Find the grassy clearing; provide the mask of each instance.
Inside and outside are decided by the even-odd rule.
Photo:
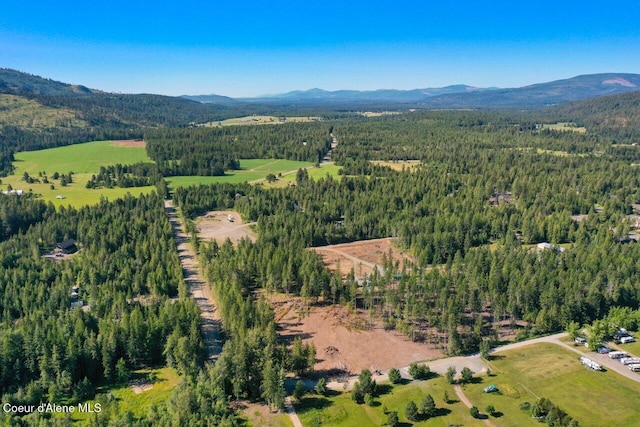
[[[271,413],[268,408],[261,404],[249,404],[247,408],[240,415],[241,425],[248,427],[293,427],[293,424],[288,414],[284,413]]]
[[[16,153],[14,165],[16,169],[13,175],[2,178],[1,190],[6,190],[10,184],[13,189],[21,189],[27,192],[31,191],[35,194],[40,195],[45,202],[52,202],[56,207],[70,205],[74,207],[96,204],[103,198],[111,200],[122,197],[129,193],[135,195],[154,191],[155,187],[101,189],[87,189],[86,184],[94,173],[99,172],[101,166],[113,165],[117,163],[126,164],[151,161],[147,155],[144,147],[135,147],[117,146],[109,141],[99,141],[44,150]],[[38,173],[43,171],[48,177],[49,183],[40,183],[28,184],[22,179],[25,172],[35,178],[39,178]],[[63,187],[59,180],[52,180],[53,172],[64,174],[74,171],[72,183]],[[64,196],[63,200],[57,197]],[[53,190],[50,185],[55,185]]]
[[[154,404],[158,404],[168,399],[172,391],[179,383],[181,379],[175,371],[171,368],[162,368],[158,369],[144,369],[133,372],[133,378],[146,378],[152,371],[156,376],[152,389],[136,394],[129,385],[123,385],[111,388],[99,388],[97,393],[112,393],[115,399],[123,413],[130,410],[135,416],[139,417],[146,413],[149,407]],[[89,420],[91,414],[75,412],[73,416],[74,421],[85,423]],[[87,402],[93,404],[94,400]]]
[[[634,426],[640,424],[640,414],[632,408],[638,408],[640,404],[640,384],[629,380],[613,372],[593,372],[583,367],[578,360],[578,355],[553,344],[537,344],[498,354],[496,359],[490,362],[492,370],[496,375],[491,377],[484,377],[482,382],[465,386],[465,393],[471,402],[483,411],[487,405],[493,405],[503,416],[491,420],[498,426],[538,425],[537,421],[532,420],[528,412],[518,409],[524,401],[533,404],[538,397],[547,397],[577,420],[581,426],[601,426],[605,425]],[[494,384],[502,391],[502,395],[482,393],[482,389],[489,383]]]
[[[278,124],[296,122],[294,123],[322,121],[322,118],[313,116],[303,117],[292,117],[288,116],[281,120],[281,118],[276,116],[264,116],[254,115],[252,116],[247,116],[238,118],[234,118],[221,121],[211,122],[204,124],[205,127],[213,127],[253,125]]]
[[[235,183],[248,182],[265,179],[266,175],[271,173],[275,175],[279,173],[295,172],[300,168],[310,168],[313,163],[278,159],[241,159],[240,164],[243,169],[234,171],[227,171],[224,176],[178,176],[165,178],[169,186],[172,190],[178,187],[187,187],[193,185],[208,185],[216,183]],[[295,173],[293,178],[295,181]]]
[[[558,131],[569,132],[582,133],[586,133],[586,128],[577,126],[575,123],[567,122],[559,122],[554,124],[543,124],[539,125],[539,129],[544,129]]]
[[[316,167],[312,166],[306,168],[310,179],[316,180],[330,176],[334,178],[340,179],[341,175],[338,173],[343,167],[333,164]],[[288,186],[292,182],[296,182],[296,174],[297,170],[296,170],[283,176],[273,183],[267,183],[265,180],[264,185],[268,188],[280,188]]]
[[[327,397],[309,395],[304,398],[301,403],[296,405],[296,410],[304,426],[335,426],[358,427],[382,425],[387,422],[387,416],[384,412],[385,407],[390,411],[397,411],[402,425],[431,426],[447,426],[451,425],[482,426],[483,422],[472,418],[467,407],[457,400],[452,386],[448,384],[442,376],[426,381],[417,381],[404,385],[392,386],[388,384],[382,384],[383,393],[379,397],[375,398],[373,406],[359,405],[352,401],[350,393],[342,393]],[[427,394],[431,394],[438,409],[438,415],[432,419],[415,422],[410,422],[405,416],[405,408],[410,399],[419,406],[422,400]],[[443,398],[445,390],[449,394],[450,403],[444,403]]]

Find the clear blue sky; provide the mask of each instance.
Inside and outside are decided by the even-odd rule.
[[[329,90],[394,88],[401,89],[436,87],[461,83],[479,86],[511,87],[599,72],[640,72],[640,1],[630,1],[452,1],[280,1],[220,0],[144,1],[44,1],[4,0],[0,9],[0,66],[103,90],[128,93],[195,94],[214,93],[231,96],[250,96],[317,87]]]

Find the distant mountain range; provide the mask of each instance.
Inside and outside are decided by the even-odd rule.
[[[167,125],[199,120],[215,111],[220,116],[234,115],[239,109],[253,112],[265,110],[285,110],[308,107],[341,108],[345,107],[368,108],[380,107],[419,108],[527,108],[547,106],[640,90],[640,74],[616,73],[592,74],[517,88],[480,88],[461,84],[443,87],[406,90],[384,89],[369,91],[346,90],[330,91],[315,89],[251,98],[232,98],[215,94],[174,97],[155,95],[134,95],[109,93],[83,86],[64,83],[13,70],[0,68],[0,93],[27,97],[54,107],[64,106],[79,110],[79,102],[84,109],[95,103],[99,104],[106,115],[114,115],[125,122],[147,122],[148,126],[155,122]],[[162,110],[162,114],[152,120],[145,117],[145,106],[154,110],[156,115]],[[137,117],[130,117],[134,109]]]
[[[316,88],[304,91],[295,91],[282,94],[270,95],[252,98],[240,98],[236,99],[214,95],[185,96],[185,98],[201,102],[223,105],[256,104],[299,106],[310,105],[314,106],[347,104],[352,105],[375,104],[390,104],[429,108],[527,108],[553,105],[603,96],[640,90],[640,75],[624,73],[605,73],[601,74],[584,75],[562,80],[536,84],[518,88],[479,88],[462,84],[436,88],[405,90],[384,89],[372,91],[362,91],[350,90],[328,91]]]

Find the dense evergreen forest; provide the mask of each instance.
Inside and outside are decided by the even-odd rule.
[[[126,381],[132,370],[140,367],[170,365],[188,378],[175,394],[186,399],[206,400],[208,395],[194,397],[195,380],[202,365],[204,353],[200,332],[200,313],[193,300],[188,297],[169,224],[164,212],[162,199],[155,195],[132,197],[80,209],[61,208],[57,213],[42,204],[39,211],[42,221],[0,243],[0,392],[4,402],[27,405],[43,402],[73,403],[93,397],[98,386]],[[68,238],[76,239],[78,251],[68,259],[44,258],[57,244]],[[22,217],[34,207],[31,200],[20,203],[17,196],[0,196],[7,211]],[[220,420],[229,416],[223,405],[189,417],[209,417]],[[169,408],[156,408],[155,419],[173,419]],[[111,417],[120,418],[125,415],[106,411],[97,417],[106,421]],[[27,416],[25,425],[38,424],[32,416]],[[43,419],[39,425],[50,425]]]
[[[148,154],[156,163],[161,172],[166,176],[179,175],[223,175],[225,170],[240,169],[239,158],[273,158],[316,162],[320,162],[331,147],[330,125],[320,123],[289,123],[270,126],[238,126],[218,128],[206,128],[164,129],[150,130],[145,133]]]

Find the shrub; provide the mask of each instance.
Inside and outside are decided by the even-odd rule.
[[[413,401],[409,401],[406,406],[405,411],[405,416],[411,421],[417,421],[418,417],[418,410],[417,406]]]
[[[470,409],[470,415],[475,418],[478,418],[480,414],[479,410],[476,406],[472,406]]]
[[[389,371],[388,376],[390,381],[394,384],[398,384],[402,380],[401,375],[399,369],[395,368],[391,368]]]

